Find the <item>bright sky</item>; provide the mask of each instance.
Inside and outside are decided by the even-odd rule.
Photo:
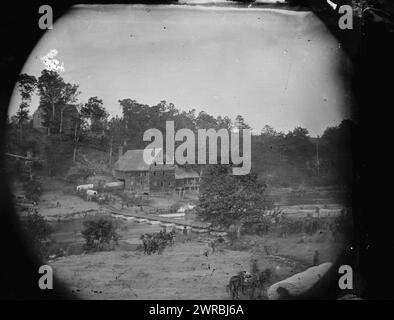
[[[243,9],[177,5],[149,6],[141,5],[120,6],[90,6],[76,7],[54,25],[54,29],[47,31],[31,54],[22,71],[38,77],[44,66],[42,58],[55,49],[58,53],[55,58],[65,67],[62,76],[67,82],[78,83],[82,92],[79,101],[84,102],[93,95],[101,98],[111,115],[122,114],[117,100],[129,98],[151,105],[165,100],[184,110],[195,108],[198,112],[204,110],[213,115],[227,115],[233,119],[240,113],[257,133],[267,124],[286,132],[299,125],[307,128],[312,135],[321,134],[327,126],[337,125],[343,119],[349,116],[347,90],[336,73],[339,63],[346,58],[335,39],[330,35],[323,24],[311,13],[247,8]],[[15,94],[10,107],[10,113],[14,114],[20,99]],[[33,98],[31,113],[37,108],[38,98]]]

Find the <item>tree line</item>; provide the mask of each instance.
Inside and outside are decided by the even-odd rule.
[[[143,134],[147,129],[156,128],[165,133],[166,121],[174,120],[176,130],[187,128],[196,133],[198,129],[240,129],[251,128],[240,114],[233,120],[226,116],[214,116],[204,111],[197,112],[195,108],[185,111],[164,100],[154,105],[144,104],[130,98],[121,99],[118,101],[122,109],[121,115],[111,117],[105,107],[102,99],[96,96],[90,98],[85,102],[79,102],[80,92],[79,85],[66,82],[57,72],[44,69],[38,78],[25,74],[20,75],[17,85],[21,100],[17,113],[7,120],[9,132],[6,151],[25,155],[28,151],[40,158],[45,159],[49,174],[61,174],[76,162],[77,151],[86,146],[96,148],[107,154],[109,166],[116,160],[118,147],[122,146],[123,150],[144,148],[148,143],[143,141]],[[260,132],[252,134],[252,171],[258,175],[259,180],[272,185],[283,186],[298,184],[349,184],[352,174],[351,138],[356,126],[351,120],[344,120],[340,125],[327,128],[321,137],[311,137],[306,128],[298,127],[286,133],[278,131],[266,124]],[[39,106],[42,110],[45,133],[33,129],[30,111],[32,94],[37,94],[39,98]],[[65,124],[66,116],[68,120],[66,131]]]

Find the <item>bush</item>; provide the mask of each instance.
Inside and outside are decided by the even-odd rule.
[[[33,250],[39,255],[40,259],[46,259],[48,256],[48,248],[50,237],[53,231],[53,229],[44,217],[37,213],[28,213],[22,221],[22,227],[24,231],[28,238]]]
[[[106,217],[95,217],[84,221],[83,224],[84,230],[83,228],[82,234],[86,241],[85,248],[89,251],[100,251],[104,249],[106,245],[110,245],[112,241],[112,244],[118,245],[119,236],[116,231],[116,226],[114,223],[113,219]]]

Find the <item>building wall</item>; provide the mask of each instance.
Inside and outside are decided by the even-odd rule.
[[[157,167],[155,169],[150,171],[149,173],[150,177],[149,179],[150,191],[153,192],[173,192],[175,188],[175,169],[166,169],[164,170]]]
[[[147,171],[137,171],[129,172],[115,171],[115,177],[120,180],[124,181],[125,185],[125,191],[135,192],[136,193],[171,193],[177,188],[183,188],[189,190],[198,190],[199,184],[198,178],[193,178],[175,179],[175,169],[170,169],[156,166]]]
[[[149,193],[149,172],[147,171],[135,171],[129,172],[115,171],[115,175],[118,180],[120,180],[124,181],[124,187],[125,191],[133,192],[138,193]]]

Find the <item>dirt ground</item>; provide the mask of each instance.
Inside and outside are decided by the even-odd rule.
[[[89,210],[99,210],[100,208],[99,203],[92,201],[87,201],[76,195],[69,194],[65,192],[64,193],[60,187],[50,190],[52,191],[47,190],[41,195],[39,203],[37,207],[39,213],[44,216],[59,216],[68,215],[73,213],[86,211]],[[195,203],[197,199],[197,193],[189,193],[184,199],[180,200],[177,195],[153,196],[149,198],[149,204],[144,209],[148,210],[152,208],[157,209],[170,208],[171,206],[178,205],[180,206],[191,203]],[[121,209],[121,202],[119,198],[118,201],[112,205],[116,208]],[[141,208],[134,207],[135,210],[139,212]],[[56,206],[58,202],[60,206]]]
[[[40,201],[38,205],[38,211],[41,215],[45,216],[52,215],[62,215],[89,210],[99,210],[99,205],[95,202],[87,201],[77,196],[65,194],[59,191],[55,191],[51,192],[44,192],[40,198]],[[59,201],[60,207],[55,207]]]
[[[208,250],[208,239],[199,239],[195,238],[187,242],[177,241],[173,247],[166,248],[162,254],[144,255],[141,250],[124,251],[119,249],[116,251],[77,255],[58,258],[49,263],[54,269],[54,275],[64,282],[74,294],[83,299],[167,299],[171,300],[184,299],[230,299],[225,287],[230,277],[242,270],[250,270],[250,263],[252,259],[257,259],[259,269],[269,268],[274,271],[271,283],[279,281],[310,266],[314,251],[318,250],[322,253],[320,262],[334,261],[340,246],[326,239],[322,241],[310,236],[301,243],[299,237],[280,238],[272,237],[259,238],[251,237],[243,239],[252,243],[251,249],[243,251],[226,249],[221,253],[210,254],[206,257],[203,253]],[[275,248],[272,255],[267,255],[262,248],[266,245]]]
[[[71,292],[84,299],[230,299],[226,287],[230,277],[242,270],[250,270],[251,260],[256,259],[260,270],[270,268],[273,272],[271,283],[277,282],[311,266],[315,249],[320,252],[320,263],[329,261],[334,262],[341,247],[340,243],[334,242],[330,234],[317,234],[313,236],[296,235],[283,238],[273,234],[262,236],[244,236],[233,244],[228,246],[222,253],[204,255],[209,249],[208,243],[210,239],[207,235],[193,236],[191,240],[184,242],[178,239],[173,247],[166,248],[162,254],[144,255],[141,250],[136,250],[140,243],[139,237],[142,233],[159,231],[160,226],[131,222],[120,222],[121,243],[115,251],[84,254],[80,254],[84,241],[81,235],[82,220],[76,220],[53,223],[55,230],[53,237],[54,245],[61,246],[70,255],[49,261],[54,269],[54,274],[69,287]],[[67,214],[80,211],[101,209],[97,203],[84,200],[76,196],[70,195],[58,188],[48,189],[43,192],[39,206],[39,213],[45,216]],[[287,206],[283,205],[283,209],[290,214],[302,216],[315,210],[317,204],[323,213],[336,211],[340,208],[333,202],[327,203],[295,204],[287,202]],[[180,201],[175,196],[151,197],[150,207],[169,207]],[[196,198],[192,196],[180,203],[192,203]],[[61,207],[55,207],[58,200]]]

